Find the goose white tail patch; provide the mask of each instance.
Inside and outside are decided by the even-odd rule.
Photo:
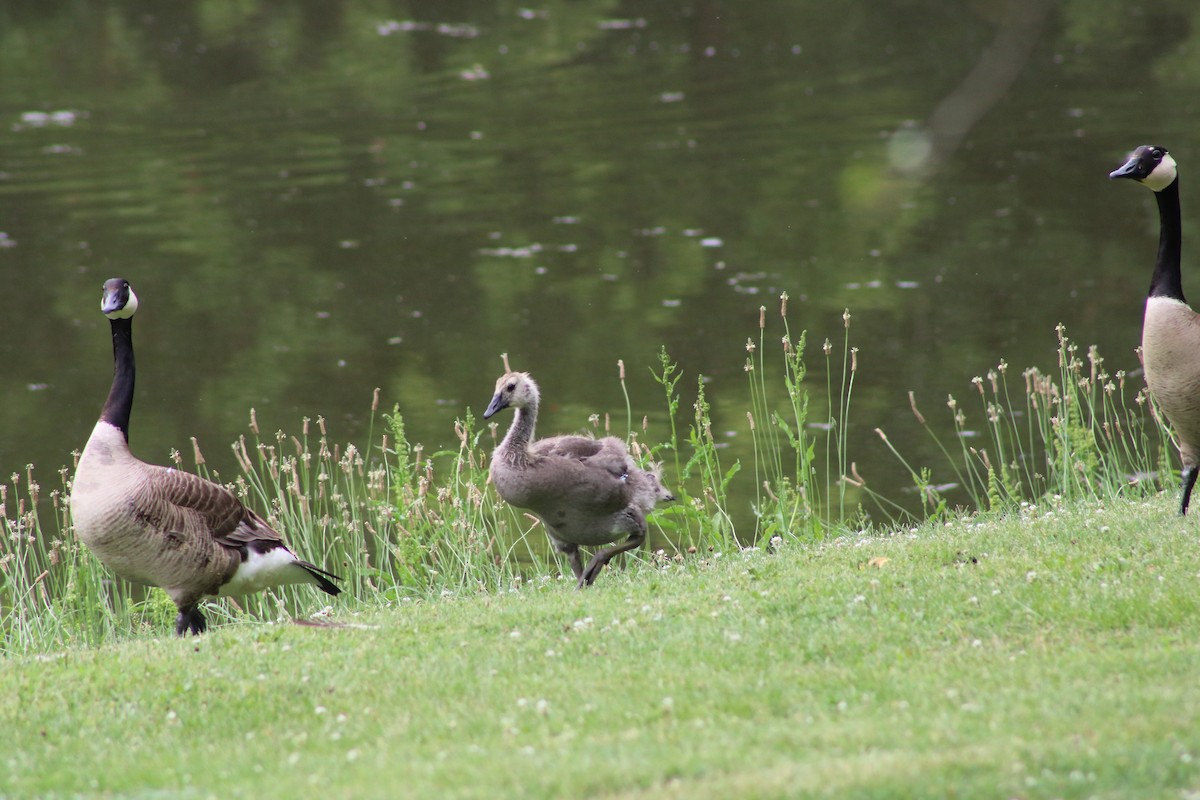
[[[222,596],[251,594],[266,589],[291,584],[306,583],[315,584],[315,580],[309,572],[299,565],[297,557],[284,547],[277,547],[266,553],[257,553],[251,550],[247,559],[239,567],[231,579],[220,587],[218,594]]]

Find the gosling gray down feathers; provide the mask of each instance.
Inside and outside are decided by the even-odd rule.
[[[1110,179],[1130,178],[1151,189],[1155,194],[1160,220],[1159,246],[1145,307],[1142,337],[1142,357],[1149,391],[1175,431],[1183,465],[1180,513],[1186,515],[1200,462],[1200,317],[1187,303],[1182,290],[1181,271],[1181,217],[1177,165],[1166,149],[1160,146],[1144,145],[1133,151],[1124,165],[1110,173]]]
[[[114,376],[108,398],[81,456],[72,484],[70,503],[75,533],[107,567],[122,578],[164,588],[178,608],[176,634],[202,633],[207,625],[198,605],[205,595],[239,595],[285,584],[309,583],[334,596],[341,591],[332,581],[340,578],[300,559],[289,550],[281,536],[223,486],[176,469],[148,464],[136,458],[128,448],[128,428],[134,391],[135,369],[131,329],[139,300],[126,280],[114,277],[104,284],[101,311],[110,319],[114,356]]]
[[[514,408],[514,419],[507,433],[493,454],[489,473],[500,497],[511,505],[531,511],[540,518],[555,549],[567,554],[579,589],[592,584],[601,570],[614,556],[643,544],[647,533],[646,516],[658,501],[676,499],[661,483],[660,466],[649,471],[639,468],[630,456],[624,442],[614,437],[559,436],[533,441],[540,396],[536,382],[527,373],[509,372],[499,378],[491,401],[483,416],[487,419],[505,408]],[[627,536],[625,541],[597,552],[586,567],[582,565],[579,546],[597,547]]]

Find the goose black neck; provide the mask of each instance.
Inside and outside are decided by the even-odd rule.
[[[1186,302],[1183,294],[1181,276],[1181,216],[1178,183],[1178,178],[1171,184],[1155,194],[1158,206],[1160,219],[1160,237],[1158,253],[1149,293],[1149,297],[1162,297]]]
[[[113,340],[114,368],[113,380],[108,397],[101,413],[101,420],[110,423],[120,429],[128,442],[128,429],[135,385],[135,364],[132,340],[132,319],[114,319],[110,320]]]

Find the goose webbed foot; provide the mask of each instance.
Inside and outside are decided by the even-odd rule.
[[[1182,473],[1183,487],[1180,511],[1181,515],[1186,515],[1189,505],[1190,497],[1200,471],[1196,465],[1185,467]]]
[[[206,631],[207,623],[196,603],[188,606],[180,608],[175,627],[176,635],[183,638],[189,632],[195,635],[200,635]]]
[[[643,532],[632,534],[625,542],[605,549],[596,553],[587,566],[578,577],[577,589],[582,589],[593,584],[600,571],[617,555],[623,552],[637,548],[644,543],[647,535]]]

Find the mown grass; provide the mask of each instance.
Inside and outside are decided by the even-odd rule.
[[[571,582],[550,578],[516,582],[501,590],[395,603],[336,616],[347,627],[313,628],[287,624],[230,625],[199,638],[178,639],[165,635],[9,659],[0,675],[0,714],[11,744],[3,755],[6,795],[44,797],[86,795],[409,797],[1191,797],[1200,787],[1200,603],[1195,522],[1177,517],[1171,496],[1149,500],[1028,505],[1003,517],[941,521],[891,533],[696,555],[608,575],[592,591],[576,592]]]

